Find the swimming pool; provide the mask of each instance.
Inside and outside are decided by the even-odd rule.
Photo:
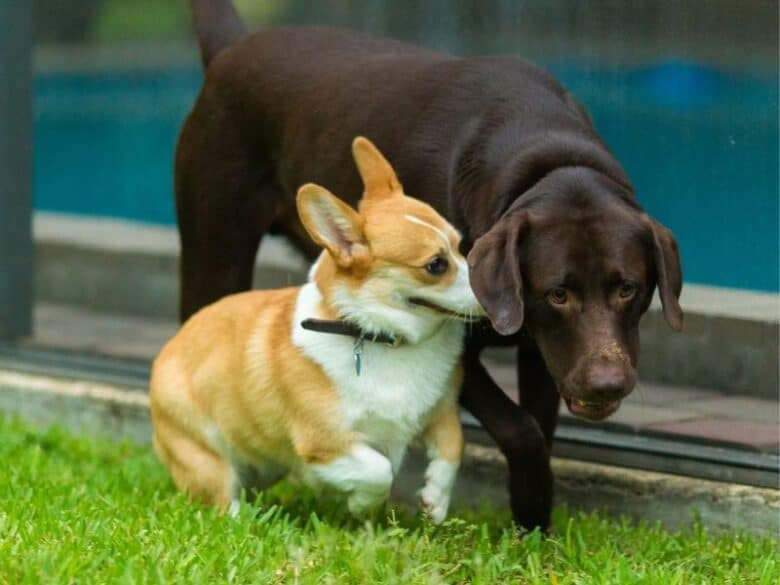
[[[725,72],[686,62],[665,62],[641,68],[619,70],[571,62],[546,64],[588,107],[600,132],[625,166],[646,209],[674,231],[680,243],[686,282],[778,292],[778,77],[775,71],[767,74]],[[172,159],[178,131],[199,87],[201,75],[197,70],[183,69],[161,72],[120,72],[41,74],[35,80],[35,146],[34,161],[35,209],[114,217],[164,224],[174,224],[172,189]]]

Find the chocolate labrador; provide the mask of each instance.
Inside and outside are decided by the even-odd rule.
[[[176,156],[176,202],[181,241],[181,319],[226,294],[250,288],[255,255],[264,233],[283,234],[311,257],[318,251],[296,217],[294,194],[304,182],[318,182],[355,203],[361,195],[359,175],[351,170],[349,146],[355,135],[369,136],[393,163],[406,191],[432,204],[461,230],[474,289],[491,323],[472,332],[467,342],[461,404],[483,424],[505,455],[509,464],[511,506],[516,523],[528,529],[549,524],[553,482],[548,458],[561,395],[574,415],[597,421],[613,413],[635,384],[639,346],[638,325],[657,286],[668,324],[681,329],[681,269],[676,243],[670,231],[642,212],[625,172],[595,131],[586,111],[551,75],[514,57],[459,58],[403,43],[347,31],[316,27],[276,28],[248,35],[229,0],[193,0],[194,20],[206,73],[204,84],[181,133]],[[482,348],[496,344],[516,346],[520,405],[513,404],[478,361]]]

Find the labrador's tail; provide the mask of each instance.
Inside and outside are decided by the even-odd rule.
[[[220,52],[233,44],[246,33],[246,29],[231,0],[190,0],[195,32],[198,40],[203,66],[207,67],[210,61]]]

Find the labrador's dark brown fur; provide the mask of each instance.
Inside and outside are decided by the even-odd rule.
[[[181,319],[223,295],[250,288],[254,257],[264,233],[282,233],[311,257],[316,251],[295,215],[294,194],[301,183],[317,182],[355,202],[360,197],[360,181],[349,159],[351,141],[356,134],[371,137],[397,170],[406,192],[430,202],[462,231],[474,288],[493,324],[473,332],[467,344],[462,404],[482,422],[509,462],[511,504],[516,523],[527,528],[548,525],[552,494],[549,452],[561,394],[574,414],[595,420],[610,415],[634,386],[639,347],[638,322],[658,287],[667,321],[675,330],[681,328],[681,271],[675,240],[669,231],[641,211],[623,169],[597,135],[584,108],[548,74],[523,60],[509,57],[459,58],[394,41],[326,28],[278,28],[247,36],[229,0],[192,0],[206,76],[202,91],[182,130],[176,157],[176,202],[182,246]],[[482,348],[493,344],[516,345],[520,406],[509,401],[478,360]]]

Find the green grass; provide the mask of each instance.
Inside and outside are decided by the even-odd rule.
[[[538,532],[519,539],[503,510],[457,511],[442,527],[431,527],[408,510],[395,510],[373,524],[351,521],[336,500],[318,500],[309,492],[285,483],[265,495],[258,511],[247,505],[236,520],[219,516],[211,510],[188,503],[175,489],[149,448],[92,438],[79,438],[57,429],[41,430],[0,417],[0,583],[131,583],[144,582],[211,583],[518,583],[777,583],[780,579],[777,540],[732,533],[712,535],[699,526],[683,533],[670,533],[656,526],[556,510],[553,536],[544,539]]]

